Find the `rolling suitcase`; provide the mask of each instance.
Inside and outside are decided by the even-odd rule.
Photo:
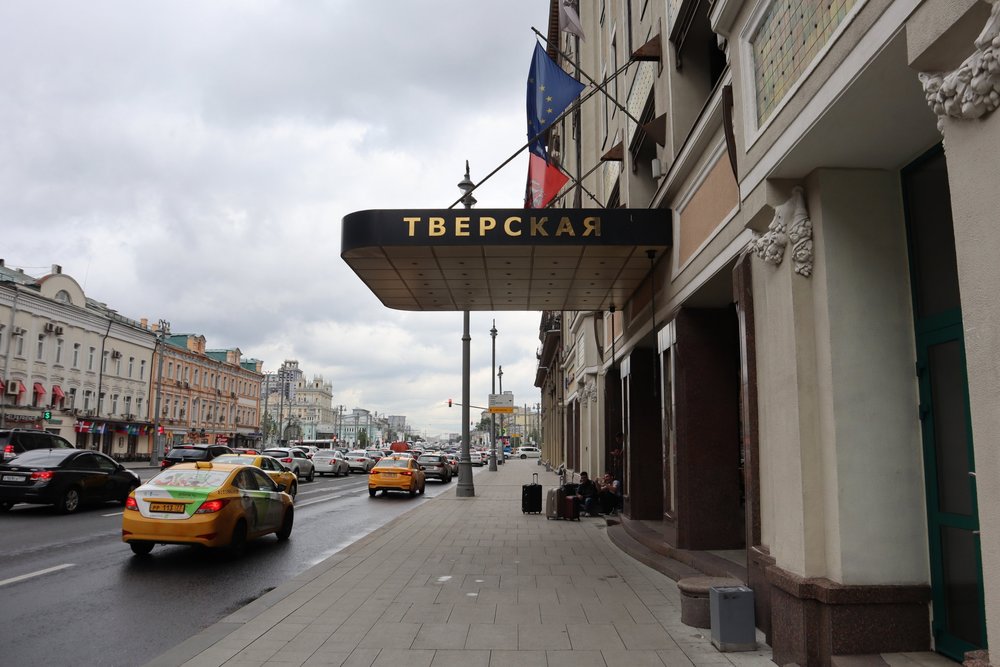
[[[562,514],[564,519],[569,520],[580,520],[579,511],[575,495],[570,496],[565,496],[562,506],[563,510]]]
[[[563,502],[564,494],[561,488],[557,487],[548,489],[546,497],[545,511],[547,519],[557,519],[561,518],[561,503]]]
[[[538,482],[538,474],[534,472],[532,482],[522,486],[522,513],[541,513],[542,509],[541,492],[542,487]]]

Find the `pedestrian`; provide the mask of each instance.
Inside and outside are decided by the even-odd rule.
[[[609,469],[598,483],[598,503],[602,514],[612,514],[620,508],[621,492],[621,482],[614,477],[613,473]]]
[[[577,488],[576,499],[581,512],[592,516],[598,516],[597,506],[598,489],[595,483],[589,477],[588,472],[580,472],[580,482]]]

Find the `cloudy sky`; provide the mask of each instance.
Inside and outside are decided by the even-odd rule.
[[[460,430],[462,413],[445,402],[461,398],[461,313],[410,313],[385,309],[340,258],[340,219],[349,212],[371,208],[443,208],[455,201],[467,158],[476,182],[526,143],[525,82],[535,39],[531,26],[545,32],[549,0],[506,0],[502,2],[371,0],[69,0],[0,3],[0,251],[7,265],[40,277],[57,263],[93,297],[128,317],[170,320],[174,333],[203,333],[210,348],[236,347],[274,371],[284,359],[297,359],[308,377],[321,375],[334,386],[334,404],[401,415],[429,435]],[[520,405],[539,402],[533,385],[539,313],[472,313],[472,404],[485,405],[491,386],[490,326],[496,317],[496,360],[503,368],[503,385]],[[474,193],[482,207],[521,207],[528,159],[524,153]]]

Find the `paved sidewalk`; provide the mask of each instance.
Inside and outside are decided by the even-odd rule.
[[[493,473],[486,471],[475,476],[476,498],[456,498],[453,490],[433,498],[152,661],[151,665],[413,666],[622,667],[712,665],[773,667],[770,651],[759,632],[760,651],[722,654],[711,645],[710,632],[682,625],[676,582],[629,557],[609,542],[604,519],[584,518],[578,522],[547,520],[544,515],[523,515],[520,508],[521,487],[537,471],[544,488],[556,485],[556,476],[531,461],[512,460]]]

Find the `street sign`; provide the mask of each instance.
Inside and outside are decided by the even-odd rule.
[[[501,394],[489,394],[489,412],[493,414],[509,414],[514,412],[513,405],[513,394],[509,392]]]

